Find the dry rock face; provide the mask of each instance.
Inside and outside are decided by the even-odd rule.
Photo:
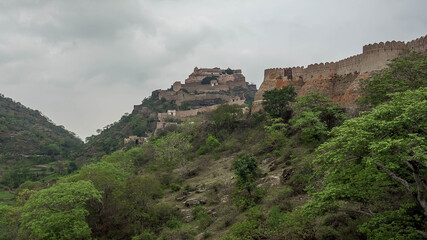
[[[351,110],[357,107],[354,100],[360,97],[360,93],[359,80],[366,78],[377,71],[386,68],[390,60],[397,57],[402,53],[407,50],[419,52],[425,52],[427,49],[427,36],[425,36],[406,43],[393,41],[391,42],[370,44],[363,47],[363,53],[335,62],[331,62],[316,64],[312,64],[305,67],[275,68],[265,70],[263,82],[255,96],[252,111],[256,112],[262,109],[262,96],[265,91],[277,89],[290,85],[294,86],[297,93],[300,96],[314,90],[323,92],[335,102],[348,109]]]

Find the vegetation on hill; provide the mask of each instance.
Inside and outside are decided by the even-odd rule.
[[[427,233],[426,189],[427,169],[427,87],[424,86],[388,95],[388,100],[355,118],[349,118],[341,108],[319,93],[313,93],[297,98],[286,98],[283,106],[278,106],[281,92],[273,91],[265,95],[268,101],[274,102],[272,113],[245,114],[240,107],[224,105],[203,117],[196,117],[174,129],[152,138],[148,143],[125,150],[115,151],[85,165],[79,170],[61,178],[52,186],[37,182],[25,182],[15,192],[16,203],[0,206],[0,239],[196,239],[222,239],[226,240],[245,239],[424,239]]]
[[[418,88],[427,86],[427,55],[415,52],[409,52],[400,57],[393,59],[386,69],[383,70],[371,77],[361,81],[362,97],[358,101],[362,104],[371,107],[376,106],[382,103],[390,100],[390,93],[400,92],[408,90],[413,90]]]
[[[131,146],[124,146],[123,139],[132,136],[149,136],[153,134],[156,128],[157,117],[157,113],[164,113],[170,110],[183,110],[196,109],[201,107],[222,104],[226,102],[226,101],[220,98],[204,100],[193,100],[185,101],[178,107],[174,101],[168,101],[164,98],[158,99],[151,97],[144,99],[139,107],[144,107],[148,109],[146,113],[142,114],[137,112],[123,115],[120,120],[106,126],[102,129],[97,130],[98,134],[86,138],[86,143],[79,155],[77,161],[78,165],[82,165],[94,159],[98,159],[104,155],[109,154],[113,152]],[[246,97],[248,101],[252,99],[253,101],[254,93],[245,88],[240,87],[236,87],[228,91],[222,91],[218,93],[228,95],[232,94],[237,96]],[[186,89],[181,89],[181,91],[188,93]]]
[[[26,180],[30,179],[34,180],[40,177],[40,175],[46,175],[49,169],[45,164],[56,162],[68,162],[74,160],[78,151],[84,143],[72,133],[68,131],[62,126],[58,126],[38,111],[30,109],[0,94],[0,157],[1,183],[9,187],[17,187]]]
[[[122,149],[124,145],[123,139],[132,136],[146,136],[155,131],[155,118],[145,117],[138,114],[125,114],[119,121],[98,130],[98,135],[93,135],[86,138],[86,143],[78,157],[77,162],[81,165],[89,161],[93,158],[96,159],[102,157],[103,155],[110,154],[115,151]]]

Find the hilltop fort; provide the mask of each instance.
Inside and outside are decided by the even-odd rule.
[[[183,85],[180,81],[176,81],[168,90],[157,90],[153,91],[151,97],[142,104],[134,106],[133,113],[140,114],[147,117],[155,118],[157,123],[156,130],[157,131],[170,125],[176,125],[177,123],[197,114],[215,110],[220,104],[244,104],[246,100],[252,100],[257,90],[255,85],[247,83],[245,77],[240,69],[222,69],[217,67],[213,68],[199,68],[195,67],[193,72],[188,77]],[[162,107],[155,112],[149,105],[154,102]]]
[[[336,62],[329,62],[317,64],[312,64],[305,67],[273,68],[264,70],[264,80],[255,96],[252,111],[259,111],[262,107],[262,97],[264,92],[273,89],[278,89],[290,85],[294,86],[298,95],[303,95],[310,91],[320,91],[324,93],[335,102],[351,111],[358,107],[354,100],[360,97],[360,93],[359,80],[369,77],[373,73],[379,70],[386,68],[390,60],[397,57],[404,52],[408,51],[425,52],[427,48],[427,36],[405,43],[400,41],[383,42],[365,45],[362,53]]]

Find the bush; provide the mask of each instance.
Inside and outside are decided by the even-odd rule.
[[[209,83],[213,80],[217,80],[219,78],[216,76],[209,76],[204,78],[203,78],[201,82],[201,84],[206,85],[211,84]]]
[[[197,154],[202,155],[212,151],[220,145],[218,139],[213,136],[209,134],[206,140],[206,144],[202,146],[197,150]]]
[[[151,232],[146,232],[146,231],[136,236],[132,237],[132,240],[155,240],[157,238],[155,234]]]
[[[193,210],[192,214],[193,216],[195,221],[197,221],[199,229],[202,230],[206,229],[208,226],[212,224],[213,220],[209,214],[208,214],[204,208],[200,206],[196,206]]]
[[[172,191],[175,192],[179,191],[181,188],[181,186],[177,184],[170,184],[169,186]]]
[[[186,240],[193,239],[194,237],[197,233],[191,226],[187,224],[182,224],[179,228],[175,228],[173,229],[167,228],[162,231],[160,235],[159,240]]]

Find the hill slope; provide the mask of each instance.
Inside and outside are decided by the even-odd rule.
[[[75,153],[82,146],[83,142],[72,133],[67,130],[62,126],[57,126],[50,120],[37,110],[33,110],[0,94],[0,165],[2,173],[10,171],[9,166],[20,167],[38,164],[44,164],[60,160],[71,160],[75,157]]]

